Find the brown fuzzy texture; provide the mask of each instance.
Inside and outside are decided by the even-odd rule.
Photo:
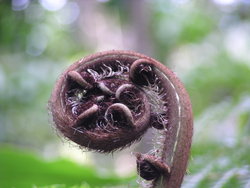
[[[178,79],[173,72],[157,61],[144,55],[128,51],[119,51],[113,50],[92,55],[77,61],[62,73],[56,83],[49,102],[49,106],[56,128],[66,137],[80,145],[91,150],[95,150],[101,152],[111,152],[128,146],[134,142],[139,140],[149,127],[153,127],[163,131],[164,138],[162,154],[159,159],[154,156],[142,157],[142,155],[137,155],[137,163],[148,168],[155,168],[152,170],[157,176],[145,174],[145,178],[152,181],[152,186],[168,187],[175,188],[180,187],[186,170],[191,144],[193,128],[192,119],[192,111],[189,98],[182,84]],[[158,176],[164,176],[163,177],[163,184],[160,184]]]

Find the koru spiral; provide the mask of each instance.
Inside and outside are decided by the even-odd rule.
[[[173,72],[163,65],[155,60],[144,55],[128,51],[119,51],[113,50],[111,51],[98,53],[79,60],[64,71],[57,81],[53,90],[49,103],[49,108],[56,128],[66,137],[76,143],[88,149],[106,153],[121,149],[130,145],[141,138],[144,133],[150,128],[157,129],[161,134],[162,147],[149,154],[136,153],[137,161],[137,167],[139,175],[146,180],[151,181],[153,186],[161,183],[162,187],[180,187],[184,175],[186,171],[187,164],[191,143],[193,129],[192,122],[192,112],[189,98],[182,84],[177,78]],[[159,181],[163,176],[163,180]]]

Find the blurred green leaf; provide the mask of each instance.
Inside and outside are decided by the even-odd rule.
[[[115,176],[106,178],[104,178],[97,174],[97,172],[94,167],[81,166],[70,161],[65,159],[60,159],[53,161],[46,161],[42,159],[37,157],[33,154],[16,149],[5,147],[0,147],[0,187],[8,187],[25,188],[35,186],[43,186],[55,184],[51,187],[70,186],[78,185],[81,187],[87,187],[87,185],[92,186],[90,187],[101,186],[124,185],[129,184],[130,181],[134,179],[133,177],[122,179]],[[86,185],[82,183],[86,183]]]
[[[180,44],[187,43],[194,43],[198,42],[207,36],[212,30],[214,26],[214,22],[211,17],[198,10],[196,10],[189,14],[185,18],[183,22],[182,29],[179,35],[179,42]]]
[[[217,117],[218,113],[215,108],[219,107],[224,108],[224,105],[219,105],[210,107],[211,110],[216,110],[213,115],[210,110],[202,114],[201,115],[200,119],[204,118],[203,116],[207,117],[208,115],[213,116],[204,121],[207,125],[202,122],[196,121],[195,127],[197,132],[194,136],[194,140],[191,152],[191,158],[189,166],[189,175],[187,176],[183,185],[184,188],[202,188],[207,187],[218,188],[248,187],[250,180],[250,148],[249,144],[250,138],[250,132],[246,132],[250,127],[248,118],[249,114],[249,106],[246,104],[250,102],[249,94],[248,97],[240,97],[237,102],[232,102],[230,109],[220,109],[227,112],[223,114],[219,114],[219,118]],[[205,133],[209,134],[208,139],[204,139]],[[208,126],[208,121],[212,121],[212,125]],[[225,134],[233,130],[235,130],[229,134]],[[230,121],[235,120],[236,124]],[[218,126],[223,126],[223,129],[222,129]]]
[[[232,98],[236,103],[242,94],[250,94],[250,89],[249,85],[250,81],[250,68],[246,64],[235,62],[231,60],[226,57],[217,58],[217,62],[213,64],[203,65],[198,67],[191,72],[186,76],[185,84],[190,95],[193,106],[194,115],[198,115],[204,110],[210,106],[218,103],[222,100],[226,98]]]

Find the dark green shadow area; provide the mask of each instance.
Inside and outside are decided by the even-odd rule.
[[[134,181],[135,177],[131,177],[123,179],[114,176],[106,178],[103,178],[98,175],[96,171],[93,167],[82,166],[65,159],[59,159],[52,161],[47,161],[31,153],[17,149],[12,148],[3,146],[0,146],[0,188],[7,188],[11,187],[20,188],[36,187],[59,184],[63,185],[63,187],[70,187],[74,185],[79,185],[79,187],[86,187],[81,185],[88,185],[90,187],[108,187],[118,185],[128,185]]]

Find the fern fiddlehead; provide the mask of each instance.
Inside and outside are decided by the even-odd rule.
[[[108,153],[126,147],[139,140],[148,129],[152,127],[158,130],[160,136],[157,142],[161,142],[148,154],[136,153],[137,163],[137,169],[140,176],[149,182],[149,187],[180,187],[187,165],[192,136],[192,112],[189,98],[182,84],[170,70],[155,60],[144,55],[127,51],[117,51],[113,50],[92,55],[80,60],[69,67],[59,78],[56,83],[49,102],[49,106],[56,128],[66,137],[80,145],[91,150]]]

